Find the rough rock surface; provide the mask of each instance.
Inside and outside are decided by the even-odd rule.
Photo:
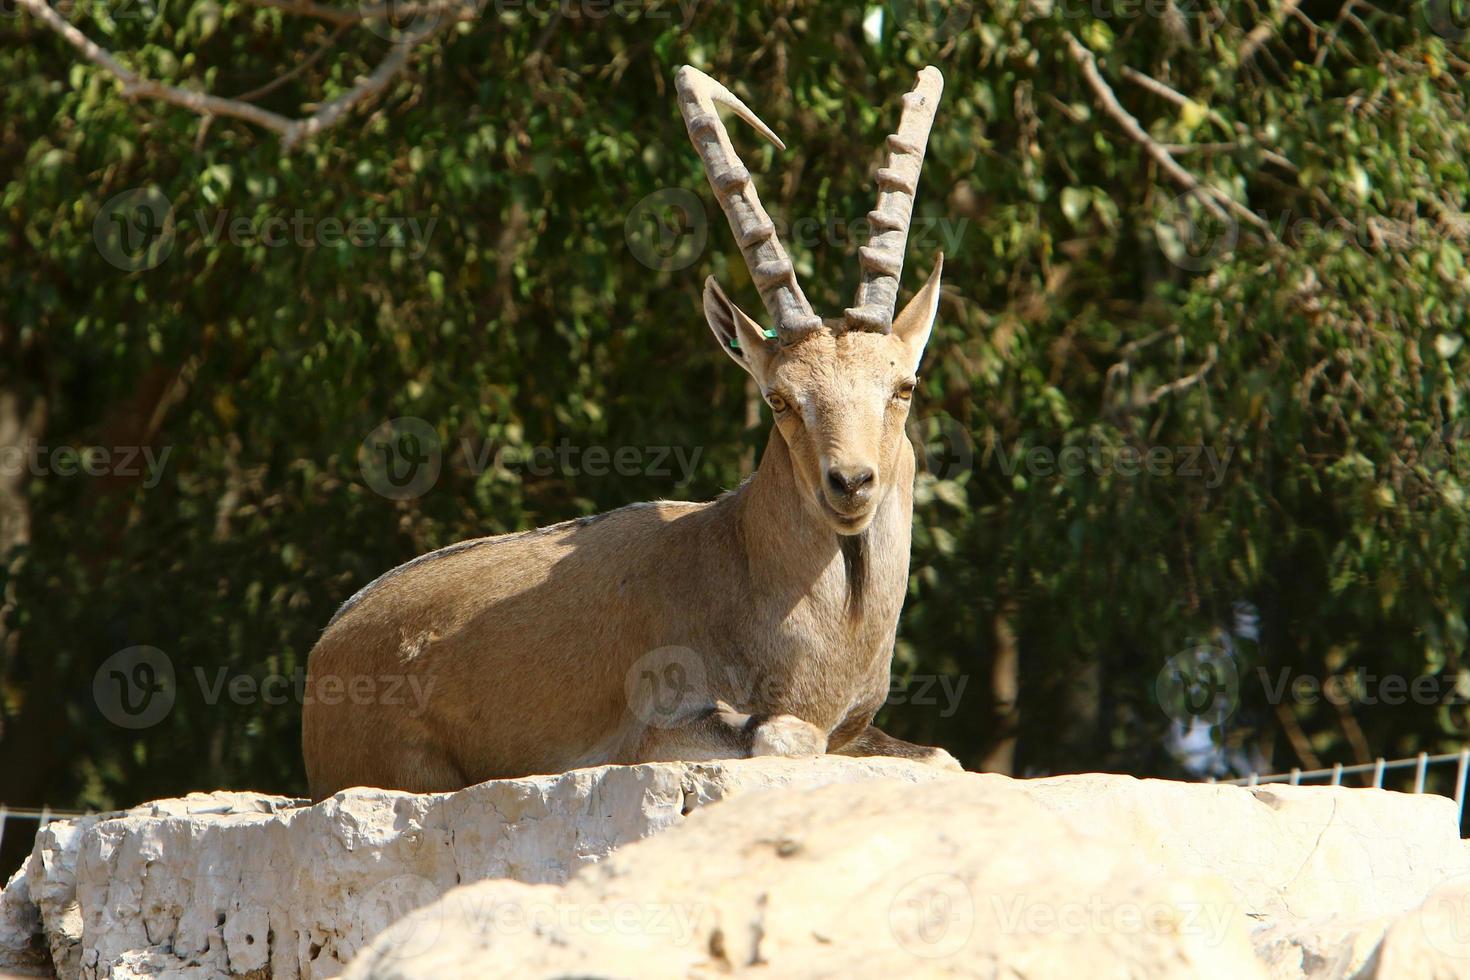
[[[1247,980],[1263,975],[1250,946],[1248,923],[1225,882],[1201,875],[1158,874],[999,781],[961,777],[913,787],[874,785],[746,797],[696,815],[681,830],[628,847],[559,888],[495,880],[460,889],[389,928],[348,968],[350,978],[566,976],[678,977],[749,973],[775,977],[897,977],[933,975]]]
[[[320,977],[539,976],[681,976],[751,972],[771,976],[1214,976],[1331,979],[1470,977],[1470,860],[1449,799],[1350,788],[1269,786],[1252,789],[1092,775],[1026,780],[946,772],[899,760],[827,758],[598,768],[422,796],[357,789],[318,804],[238,793],[201,794],[45,828],[28,863],[0,896],[0,973],[53,960],[62,977]]]
[[[898,760],[831,758],[816,760],[759,759],[756,765],[674,764],[592,768],[555,776],[489,782],[451,794],[418,795],[374,790],[349,790],[314,806],[281,797],[221,792],[160,801],[122,812],[50,823],[39,836],[32,856],[0,895],[0,970],[34,970],[49,956],[61,978],[135,975],[313,977],[335,976],[368,939],[408,911],[431,901],[456,885],[493,877],[554,884],[618,847],[678,824],[697,806],[755,790],[881,779],[914,782],[943,777],[942,771]]]
[[[1317,920],[1335,916],[1354,919],[1404,912],[1417,906],[1432,887],[1450,876],[1470,869],[1470,850],[1460,841],[1455,803],[1445,797],[1346,787],[1269,784],[1252,788],[1129,778],[1102,773],[1028,780],[1020,784],[1038,803],[1089,827],[1160,871],[1171,864],[1217,874],[1230,882],[1253,917],[1274,919]]]
[[[956,975],[990,977],[1391,977],[1470,976],[1470,957],[1458,961],[1435,936],[1451,936],[1458,892],[1426,894],[1438,883],[1469,868],[1449,800],[1341,788],[1205,786],[1095,775],[1023,781],[974,774],[912,787],[853,786],[744,797],[695,815],[679,830],[623,849],[559,888],[492,880],[457,890],[384,932],[350,967],[348,977],[377,980],[439,976],[714,976],[733,972],[777,976]]]
[[[1409,915],[1390,924],[1369,962],[1368,975],[1376,977],[1453,978],[1470,977],[1470,876],[1461,875],[1439,886]]]

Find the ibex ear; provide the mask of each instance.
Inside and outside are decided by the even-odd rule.
[[[940,297],[943,256],[940,252],[936,257],[934,268],[927,282],[910,300],[893,321],[893,334],[902,341],[910,355],[909,363],[912,370],[916,373],[933,327]]]
[[[707,321],[722,349],[734,360],[759,380],[765,371],[775,351],[775,343],[758,324],[742,311],[725,295],[713,276],[706,279],[703,297],[703,305]]]

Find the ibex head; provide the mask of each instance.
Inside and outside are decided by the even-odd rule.
[[[775,329],[768,332],[733,304],[711,276],[704,289],[704,310],[711,329],[725,351],[756,379],[789,449],[796,477],[814,510],[840,534],[859,534],[870,525],[879,502],[894,485],[918,366],[932,326],[939,298],[942,256],[937,256],[930,279],[901,312],[894,314],[915,192],[943,81],[937,68],[922,69],[915,89],[906,96],[898,131],[887,138],[888,164],[877,172],[878,201],[868,218],[872,230],[868,244],[858,250],[862,274],[855,306],[836,319],[818,317],[804,296],[791,263],[715,108],[723,104],[779,148],[784,144],[744,103],[708,76],[687,65],[675,77],[680,108],[711,185],[727,217]]]

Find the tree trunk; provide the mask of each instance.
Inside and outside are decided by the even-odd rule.
[[[993,619],[993,632],[995,644],[991,682],[994,718],[997,724],[998,737],[983,759],[981,765],[983,771],[1014,775],[1016,742],[1019,723],[1019,652],[1018,643],[1012,623],[1016,610],[1014,601],[1008,598],[1002,601]]]

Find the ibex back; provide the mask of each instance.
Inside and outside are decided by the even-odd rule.
[[[595,764],[823,753],[902,755],[957,768],[947,752],[897,741],[870,725],[887,696],[893,644],[908,577],[915,458],[904,432],[920,361],[938,307],[942,258],[918,294],[894,316],[913,201],[943,78],[935,68],[924,68],[888,143],[869,243],[859,250],[861,280],[854,308],[826,321],[814,313],[715,107],[724,105],[779,147],[781,142],[741,101],[705,74],[684,66],[675,79],[680,110],[775,328],[768,332],[733,304],[711,277],[705,284],[704,313],[721,349],[753,376],[773,412],[774,425],[756,474],[712,503],[653,502],[528,532],[465,541],[401,565],[361,590],[340,609],[311,653],[303,729],[305,761],[313,799],[356,784],[421,792],[454,790],[486,779],[556,772]],[[387,678],[418,697],[361,697],[353,692],[384,691]]]

